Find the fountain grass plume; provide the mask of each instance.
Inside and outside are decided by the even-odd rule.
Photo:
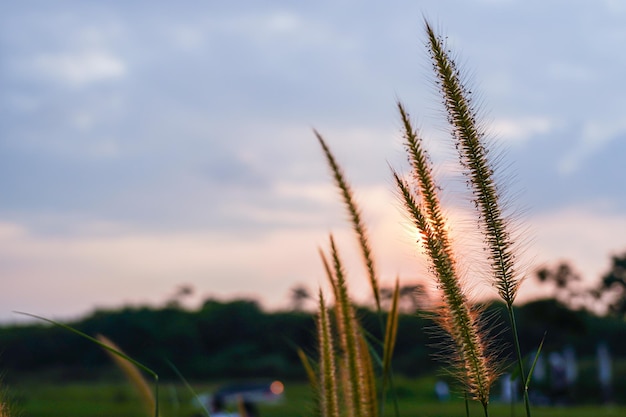
[[[346,207],[352,226],[357,238],[375,301],[381,333],[386,335],[390,329],[385,326],[381,308],[379,282],[375,268],[375,265],[366,227],[362,220],[361,212],[357,205],[351,188],[329,147],[319,133],[313,130],[321,146],[333,176],[336,185],[339,190]],[[383,381],[382,388],[380,392],[380,406],[383,407],[388,384],[391,389],[394,401],[395,415],[399,415],[397,400],[393,391],[393,374],[390,356],[387,363],[382,369],[383,373],[382,377]],[[322,251],[320,251],[323,263],[337,300],[341,300],[341,296],[338,292],[338,286],[331,268]],[[377,403],[376,394],[377,388],[374,380],[372,363],[365,363],[366,369],[372,368],[372,376],[363,381],[370,385],[371,395],[368,394],[368,405]],[[366,342],[362,359],[371,362]],[[341,323],[337,324],[341,333]],[[389,340],[395,341],[395,337]],[[336,307],[339,312],[340,307]],[[380,414],[383,411],[381,407]]]
[[[493,274],[493,281],[502,299],[508,304],[513,304],[521,281],[514,266],[513,243],[508,227],[509,222],[503,215],[499,196],[493,176],[494,170],[487,157],[488,152],[484,142],[484,133],[477,123],[478,117],[477,112],[472,103],[469,91],[462,81],[460,72],[446,50],[443,40],[435,34],[431,26],[426,21],[426,28],[431,56],[451,128],[453,137],[459,151],[461,163],[468,175],[470,186],[473,192],[475,205],[479,212],[480,222],[483,228]]]
[[[330,241],[331,253],[333,269],[331,279],[336,296],[334,313],[336,318],[337,330],[342,360],[342,379],[344,396],[346,403],[346,409],[348,417],[367,417],[374,416],[376,412],[376,394],[374,388],[372,364],[366,344],[356,319],[354,309],[348,295],[345,273],[334,239],[331,234]]]
[[[378,416],[378,408],[376,378],[373,365],[372,356],[370,353],[371,346],[369,345],[362,328],[359,325],[358,342],[358,346],[360,350],[361,367],[363,368],[364,373],[364,377],[361,381],[363,385],[362,390],[361,404],[364,410],[364,416],[374,417]],[[382,417],[382,412],[380,414]]]
[[[399,101],[397,105],[402,120],[406,151],[413,170],[412,173],[414,180],[419,184],[420,196],[423,202],[425,213],[421,222],[423,225],[436,234],[438,239],[441,239],[442,249],[449,254],[450,246],[446,229],[446,223],[440,208],[439,200],[437,194],[437,188],[432,175],[432,168],[421,140],[412,126],[407,112]],[[397,182],[397,176],[394,174]]]
[[[482,404],[485,416],[489,414],[490,389],[500,370],[496,358],[496,350],[492,349],[490,336],[494,323],[484,317],[482,308],[469,300],[466,282],[468,274],[459,267],[458,252],[449,235],[448,221],[441,208],[439,193],[440,188],[434,179],[432,165],[418,133],[413,127],[404,106],[397,103],[402,123],[405,147],[411,167],[411,179],[406,179],[392,169],[393,178],[401,200],[408,217],[419,233],[421,244],[429,260],[430,268],[441,294],[441,303],[432,312],[432,316],[446,334],[445,354],[452,352],[446,359],[455,365],[455,375],[464,383],[466,398],[471,397]],[[442,38],[436,35],[430,24],[426,21],[427,45],[455,145],[459,153],[461,166],[472,194],[489,266],[485,265],[493,284],[508,309],[522,380],[526,381],[524,396],[528,417],[530,413],[527,388],[529,378],[525,378],[513,310],[513,306],[521,281],[521,275],[516,268],[514,252],[518,240],[510,233],[511,221],[505,214],[494,175],[494,161],[489,159],[483,130],[477,123],[478,117],[469,90],[461,80],[461,75]],[[332,267],[322,253],[325,268],[335,294],[336,329],[343,360],[340,366],[348,417],[366,416],[367,410],[355,398],[376,398],[348,382],[353,380],[364,386],[371,380],[361,367],[372,359],[367,353],[367,345],[353,316],[354,312],[348,300],[344,272],[331,236]],[[323,149],[359,240],[379,314],[381,312],[377,278],[365,227],[349,186],[341,169],[320,134],[314,132]],[[395,293],[391,312],[384,330],[385,338],[381,363],[383,368],[383,399],[386,375],[391,376],[391,354],[397,330],[397,298]]]
[[[478,117],[477,112],[472,102],[470,92],[461,79],[461,73],[447,51],[445,43],[434,31],[431,25],[425,21],[429,49],[438,84],[461,162],[468,175],[468,186],[472,189],[474,203],[477,210],[491,267],[493,284],[506,304],[517,356],[518,368],[522,381],[526,380],[513,306],[522,279],[515,266],[514,245],[510,230],[510,220],[505,217],[502,210],[501,198],[493,176],[494,170],[493,164],[488,158],[484,138],[484,132],[477,123]],[[527,416],[531,415],[528,394],[528,384],[524,384],[524,398]]]
[[[328,163],[332,171],[335,182],[341,193],[353,227],[358,238],[363,258],[367,271],[378,312],[381,313],[380,293],[377,275],[371,249],[369,242],[367,230],[361,218],[361,213],[354,200],[353,193],[341,169],[327,145],[320,134],[316,130],[314,132],[323,150]]]
[[[488,350],[480,320],[480,314],[468,301],[458,269],[454,252],[448,234],[446,220],[442,213],[436,185],[432,173],[432,167],[417,131],[413,128],[408,114],[401,103],[397,103],[402,122],[405,144],[412,170],[413,179],[416,183],[415,191],[394,171],[393,175],[404,205],[412,221],[419,231],[442,295],[443,301],[436,314],[436,320],[453,340],[456,363],[460,378],[464,382],[469,393],[482,403],[486,414],[489,401],[490,388],[497,375],[493,356]]]
[[[336,376],[337,372],[335,358],[332,334],[328,311],[326,307],[322,292],[320,290],[319,295],[319,308],[317,320],[317,328],[319,348],[319,382],[316,383],[319,391],[319,407],[321,416],[326,417],[339,417],[339,410],[337,392],[337,380]]]
[[[431,269],[435,276],[442,293],[442,302],[434,316],[437,322],[450,336],[454,345],[452,363],[458,371],[456,375],[465,386],[468,392],[483,405],[486,415],[489,402],[490,389],[496,375],[491,357],[486,351],[478,316],[472,308],[460,284],[459,278],[445,228],[438,229],[434,222],[427,214],[417,201],[407,182],[394,172],[394,177],[405,207],[411,219],[421,235],[425,249],[431,263]]]
[[[338,292],[337,285],[335,280],[335,276],[327,258],[323,250],[320,247],[319,252],[324,268],[328,281],[331,286],[335,300],[337,300],[340,298]],[[331,241],[333,239],[331,235]]]

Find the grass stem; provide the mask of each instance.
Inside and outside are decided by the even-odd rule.
[[[513,335],[514,339],[514,343],[517,357],[518,368],[523,386],[523,394],[526,413],[527,417],[531,417],[531,412],[528,389],[528,384],[526,379],[522,355],[520,345],[515,316],[512,304],[507,304],[507,308],[509,316],[509,320],[511,325],[511,331]]]

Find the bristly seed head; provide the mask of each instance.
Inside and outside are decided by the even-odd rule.
[[[448,228],[440,207],[436,186],[433,178],[430,163],[425,156],[420,138],[412,127],[407,114],[402,105],[398,104],[403,125],[407,151],[410,157],[414,178],[417,183],[416,196],[405,180],[393,171],[394,177],[409,216],[422,236],[426,252],[431,262],[431,267],[442,293],[443,303],[438,315],[438,321],[443,329],[450,335],[454,343],[460,376],[470,393],[485,406],[488,404],[490,386],[495,376],[489,357],[485,352],[477,316],[473,314],[469,303],[461,285],[452,248],[448,234]]]
[[[487,158],[487,150],[484,144],[484,133],[477,125],[477,116],[468,93],[469,89],[462,83],[460,73],[446,49],[444,40],[435,34],[430,25],[426,21],[426,30],[430,42],[429,48],[445,106],[462,165],[468,172],[468,186],[473,190],[474,200],[485,237],[485,243],[488,248],[493,277],[501,297],[510,307],[514,302],[520,282],[520,278],[514,266],[512,253],[513,249],[513,242],[507,229],[508,221],[504,219],[497,187],[493,178],[494,171]]]

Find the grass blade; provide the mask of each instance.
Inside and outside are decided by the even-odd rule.
[[[123,352],[118,346],[105,336],[97,334],[96,339],[110,348],[105,350],[107,353],[135,388],[144,402],[146,408],[149,416],[153,414],[156,402],[155,398],[151,390],[146,381],[137,367],[127,360],[112,352],[115,351],[123,353]]]
[[[398,326],[399,308],[399,298],[400,290],[399,281],[397,278],[396,281],[394,291],[392,298],[392,304],[389,313],[386,327],[387,331],[385,335],[383,362],[383,369],[389,369],[396,340]]]
[[[399,280],[396,280],[392,301],[392,304],[388,315],[383,350],[382,368],[383,370],[383,393],[385,391],[389,373],[391,369],[391,364],[397,336],[399,309]]]
[[[539,358],[542,349],[546,336],[547,332],[544,332],[544,335],[540,344],[537,351],[525,382],[524,389],[527,391],[537,362]]]
[[[310,359],[302,349],[298,347],[297,353],[307,375],[307,378],[311,386],[314,391],[318,391],[318,387],[316,374],[310,361]]]
[[[138,368],[144,371],[153,377],[155,381],[155,405],[154,409],[155,413],[155,417],[159,417],[159,404],[158,385],[159,379],[158,374],[151,369],[130,357],[124,353],[72,327],[62,323],[36,315],[24,312],[15,311],[16,314],[24,315],[33,318],[49,323],[62,328],[88,340],[109,352],[129,362]]]
[[[207,417],[210,417],[210,414],[203,402],[199,401],[199,397],[193,388],[175,365],[170,361],[166,359],[165,361],[176,374],[183,383],[188,391],[192,394],[193,398],[197,400],[198,403]]]

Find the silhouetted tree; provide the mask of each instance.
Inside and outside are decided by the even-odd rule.
[[[612,256],[612,264],[610,270],[603,276],[600,284],[595,293],[596,298],[604,302],[608,309],[608,312],[619,317],[626,317],[626,253],[616,256]]]
[[[429,296],[423,284],[409,284],[400,286],[399,291],[399,308],[402,313],[411,314],[419,310],[423,310],[429,305]],[[380,290],[380,297],[385,304],[390,304],[393,294],[393,288],[389,287],[382,287]]]
[[[304,304],[307,300],[312,299],[308,289],[303,285],[297,285],[291,288],[290,295],[291,303],[293,311],[302,311]]]
[[[181,308],[183,300],[193,295],[194,294],[194,290],[193,286],[186,284],[182,284],[177,287],[175,292],[166,303],[166,306],[170,308]]]
[[[562,304],[570,308],[588,307],[592,299],[593,289],[583,287],[582,279],[578,272],[566,261],[562,261],[552,268],[542,267],[536,271],[536,278],[540,283],[548,285],[552,287],[553,297]]]

